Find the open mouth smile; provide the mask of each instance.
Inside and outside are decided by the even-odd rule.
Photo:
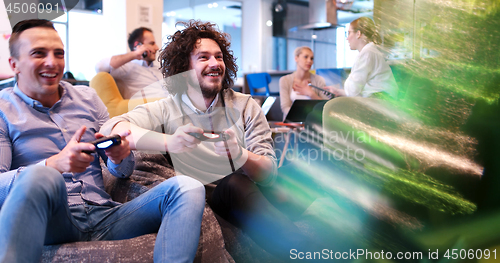
[[[56,73],[40,73],[40,77],[41,76],[45,78],[53,78],[57,77],[58,74]]]

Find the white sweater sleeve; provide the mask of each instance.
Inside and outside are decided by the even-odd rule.
[[[361,96],[361,92],[362,92],[375,65],[375,61],[372,52],[361,52],[354,63],[349,76],[346,80],[344,84],[344,88],[345,90],[346,96]]]

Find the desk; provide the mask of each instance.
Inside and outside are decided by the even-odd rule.
[[[282,166],[285,159],[290,141],[291,135],[297,132],[300,132],[304,126],[303,124],[297,123],[292,123],[274,122],[270,122],[271,130],[274,133],[280,133],[285,135],[285,140],[283,148],[278,165],[278,168]],[[293,153],[295,153],[296,155],[298,148],[298,144],[296,139],[293,143]]]

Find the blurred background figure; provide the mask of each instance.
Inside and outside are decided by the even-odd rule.
[[[323,77],[311,73],[310,70],[314,61],[314,53],[308,46],[303,46],[295,49],[294,54],[297,67],[293,73],[281,77],[279,82],[281,109],[285,118],[293,103],[297,99],[305,100],[312,99],[329,99],[329,97],[320,91],[313,88],[308,85],[310,83],[315,86],[322,88],[325,87],[325,81]]]
[[[347,40],[351,50],[357,50],[360,52],[353,65],[349,76],[344,83],[344,89],[333,86],[328,89],[338,96],[350,96],[377,97],[387,95],[397,98],[398,88],[391,69],[385,59],[383,53],[379,50],[377,45],[380,43],[380,37],[373,20],[367,17],[362,17],[351,22],[347,34]]]
[[[169,96],[168,92],[163,88],[162,83],[163,78],[156,61],[156,54],[159,48],[155,41],[152,29],[141,27],[134,30],[129,36],[128,41],[128,45],[131,51],[127,53],[114,56],[102,59],[96,66],[96,72],[108,72],[113,76],[124,99],[130,99],[137,93],[141,91],[145,91],[145,96],[149,98],[156,97],[165,97]]]

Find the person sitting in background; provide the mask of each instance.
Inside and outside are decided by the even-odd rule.
[[[344,89],[332,86],[327,88],[337,96],[350,96],[373,97],[377,97],[389,95],[393,98],[397,98],[398,87],[390,67],[386,61],[383,54],[378,48],[376,44],[380,43],[380,38],[375,26],[373,20],[367,17],[361,17],[351,22],[349,27],[347,40],[351,50],[358,50],[359,53],[355,60],[350,73],[344,84]]]
[[[111,174],[119,178],[128,178],[132,173],[136,161],[126,138],[130,131],[119,133],[122,142],[105,150],[98,150],[90,141],[104,136],[96,131],[109,119],[106,108],[93,89],[87,86],[74,86],[61,80],[65,64],[63,44],[51,21],[38,19],[22,21],[15,25],[9,43],[10,54],[9,63],[17,78],[14,88],[6,88],[0,92],[0,262],[39,262],[43,246],[80,241],[127,239],[146,234],[158,232],[154,252],[154,262],[193,262],[198,245],[201,223],[205,202],[205,192],[202,184],[193,179],[183,176],[170,178],[129,202],[122,204],[113,201],[105,190],[99,156],[103,159]]]
[[[96,72],[109,72],[113,77],[117,83],[121,94],[124,99],[131,99],[136,94],[141,91],[145,92],[145,96],[149,98],[158,97],[166,97],[170,95],[163,86],[163,78],[159,69],[159,65],[155,62],[156,58],[156,53],[159,49],[158,45],[156,44],[152,30],[143,26],[134,30],[129,36],[128,41],[128,45],[131,51],[127,53],[106,58],[100,61],[96,66]],[[137,96],[143,96],[138,94]]]
[[[279,82],[280,92],[280,101],[284,119],[291,108],[293,102],[297,99],[303,100],[307,99],[330,99],[327,95],[320,91],[309,86],[308,83],[321,88],[325,87],[325,81],[323,77],[310,73],[314,58],[313,52],[308,46],[303,46],[295,49],[294,53],[297,66],[296,71],[280,78]]]

